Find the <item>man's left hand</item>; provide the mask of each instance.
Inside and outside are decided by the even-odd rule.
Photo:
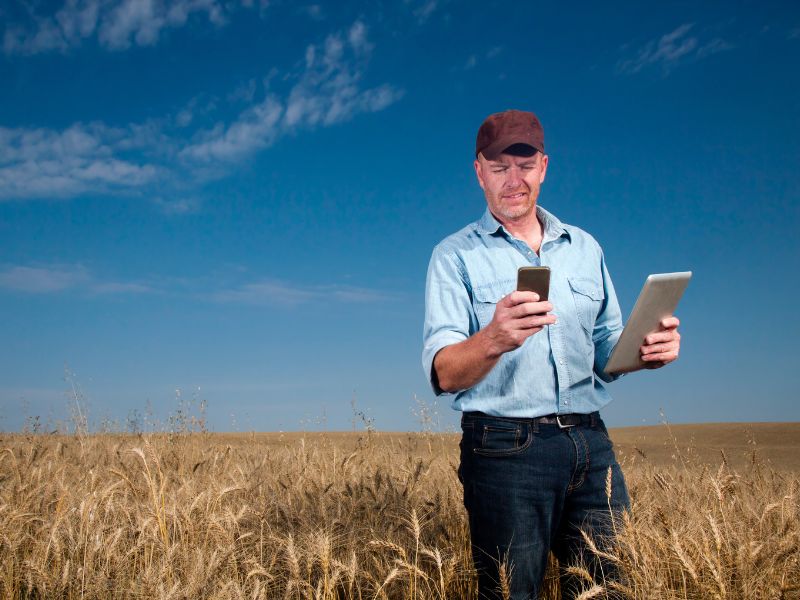
[[[660,368],[677,359],[679,354],[681,337],[677,329],[679,325],[679,319],[673,316],[662,319],[659,328],[646,336],[644,342],[640,349],[642,360],[647,363],[647,368],[652,369]]]

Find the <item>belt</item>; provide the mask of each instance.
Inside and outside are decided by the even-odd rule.
[[[581,425],[593,426],[600,420],[599,413],[596,411],[588,414],[577,413],[553,414],[533,418],[515,417],[498,417],[492,416],[479,412],[470,412],[464,413],[464,416],[470,415],[474,417],[505,420],[509,421],[550,425],[557,425],[563,429]]]
[[[566,414],[557,414],[547,415],[532,419],[535,422],[542,424],[556,424],[562,429],[576,426],[591,420],[591,415],[574,413],[570,413]]]

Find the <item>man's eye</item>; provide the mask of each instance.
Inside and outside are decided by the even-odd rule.
[[[506,169],[502,168],[497,168],[499,169],[493,169],[492,172],[495,173],[501,173],[505,172]]]

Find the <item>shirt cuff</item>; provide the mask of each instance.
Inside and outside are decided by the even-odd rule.
[[[423,349],[422,360],[422,365],[432,389],[436,396],[453,394],[458,392],[448,392],[443,390],[439,387],[433,371],[433,364],[436,354],[445,347],[466,340],[468,336],[458,332],[449,330],[447,331],[442,331],[430,337],[426,342]]]

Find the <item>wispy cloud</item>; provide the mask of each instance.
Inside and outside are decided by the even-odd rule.
[[[271,97],[268,97],[259,104],[249,107],[231,124],[219,123],[209,130],[198,132],[192,141],[180,151],[179,156],[189,161],[194,161],[235,160],[271,145],[277,137],[277,126],[283,111],[281,104]]]
[[[112,282],[94,282],[90,287],[90,291],[96,294],[142,294],[155,292],[154,288],[147,284],[132,282]]]
[[[258,83],[249,81],[232,91],[228,100],[240,110],[235,118],[206,127],[197,124],[198,119],[205,122],[217,106],[217,99],[196,97],[172,116],[123,127],[113,127],[100,123],[77,123],[61,131],[42,128],[0,128],[0,199],[69,198],[88,193],[138,193],[163,198],[155,203],[172,214],[191,211],[192,205],[181,199],[202,180],[224,176],[234,163],[272,145],[280,138],[304,129],[329,126],[347,121],[360,114],[383,110],[401,98],[404,91],[388,83],[368,88],[361,83],[373,48],[364,22],[356,21],[349,29],[328,35],[323,44],[308,46],[297,71],[286,76],[289,89],[282,93],[270,89],[269,83],[276,73],[272,70],[264,79],[262,96],[257,98]],[[172,186],[180,200],[166,200],[165,194]]]
[[[0,272],[0,287],[11,290],[32,293],[50,293],[62,291],[66,289],[86,285],[91,278],[87,270],[80,265],[68,266],[55,265],[47,267],[11,266]]]
[[[188,101],[173,117],[172,122],[179,128],[186,128],[196,121],[198,117],[203,117],[212,113],[218,108],[218,98],[204,94],[199,94]],[[243,89],[241,86],[228,95],[228,102],[232,103],[242,99]],[[252,95],[248,101],[252,101]]]
[[[462,70],[470,70],[474,68],[477,64],[477,58],[475,54],[471,54],[467,59],[462,67]]]
[[[424,24],[429,19],[439,6],[440,2],[439,0],[423,0],[419,3],[413,3],[412,8],[412,14],[420,24]],[[407,5],[412,0],[406,0]]]
[[[163,213],[167,215],[182,215],[193,214],[199,212],[202,206],[202,202],[199,198],[193,197],[182,197],[167,199],[157,196],[152,199],[155,206]]]
[[[70,197],[90,191],[103,192],[141,187],[153,182],[162,175],[163,167],[132,158],[130,154],[144,147],[153,146],[161,136],[150,130],[148,126],[133,126],[126,128],[112,128],[100,123],[83,124],[77,123],[62,131],[39,128],[0,128],[0,198],[31,198],[44,197],[59,198]]]
[[[322,6],[319,4],[312,4],[300,7],[298,10],[310,18],[317,21],[322,21],[325,17],[324,12]]]
[[[696,56],[698,59],[702,59],[717,53],[733,49],[734,45],[720,38],[714,38],[702,46],[697,49]]]
[[[3,49],[6,54],[21,54],[30,55],[53,51],[65,52],[82,44],[84,40],[95,38],[100,46],[112,50],[123,50],[132,46],[151,46],[157,43],[165,30],[183,27],[195,15],[218,27],[226,23],[231,12],[237,8],[236,4],[219,0],[69,0],[53,14],[38,14],[30,7],[26,23],[8,22],[3,35]],[[253,7],[255,3],[244,1],[241,6]]]
[[[330,285],[309,287],[299,286],[288,282],[270,279],[246,284],[230,289],[219,291],[211,295],[211,299],[216,302],[258,305],[270,305],[291,306],[313,302],[370,303],[386,301],[391,298],[388,294],[380,290],[340,285]]]
[[[329,35],[322,45],[307,46],[303,69],[285,99],[269,92],[259,103],[248,107],[230,124],[219,123],[209,130],[198,132],[192,141],[179,153],[182,158],[200,161],[235,160],[272,145],[279,138],[298,129],[332,125],[349,120],[360,113],[381,111],[402,97],[403,91],[388,84],[366,89],[361,88],[360,82],[373,47],[367,37],[367,29],[363,22],[357,20],[347,31]]]
[[[623,74],[636,74],[649,67],[660,67],[666,75],[680,64],[690,60],[699,60],[723,51],[733,49],[733,45],[720,38],[716,38],[706,41],[701,41],[700,37],[689,33],[694,29],[694,23],[686,23],[666,34],[649,41],[638,49],[633,56],[619,60],[616,67],[617,72]]]
[[[139,282],[125,282],[100,280],[81,264],[52,264],[50,265],[10,265],[0,270],[0,289],[33,294],[50,294],[68,291],[80,291],[91,294],[113,294],[148,293],[155,290],[149,285]]]
[[[487,51],[486,56],[489,59],[494,58],[501,54],[503,50],[503,46],[494,46]]]
[[[69,264],[53,263],[45,264],[0,266],[0,290],[27,294],[48,295],[67,293],[77,293],[89,297],[96,297],[101,295],[164,294],[224,304],[265,305],[288,307],[315,302],[334,302],[342,304],[365,304],[390,301],[396,296],[386,291],[370,288],[335,283],[310,286],[272,278],[262,278],[243,282],[240,272],[229,285],[218,283],[220,275],[194,279],[154,277],[144,280],[133,280],[125,281],[101,276],[80,263]]]
[[[468,57],[462,65],[453,69],[455,71],[468,71],[473,69],[477,66],[485,61],[488,61],[493,59],[500,55],[503,49],[502,46],[494,46],[484,53],[480,54],[474,53],[469,55]]]

